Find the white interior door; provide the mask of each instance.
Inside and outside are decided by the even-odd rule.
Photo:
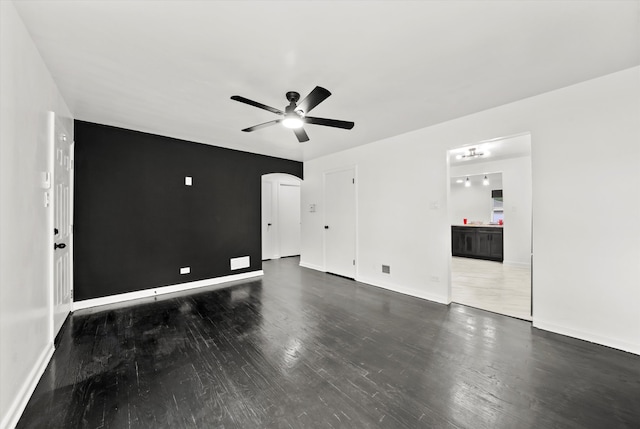
[[[57,335],[71,309],[72,269],[71,253],[72,235],[72,194],[71,190],[72,172],[72,148],[70,135],[59,118],[55,116],[52,133],[54,162],[53,201],[54,250],[53,255],[53,336]]]
[[[271,181],[262,181],[262,201],[261,206],[262,212],[261,216],[262,228],[262,260],[266,260],[274,258],[274,231],[275,229],[273,223],[273,186]]]
[[[301,232],[300,213],[300,186],[294,184],[280,183],[278,189],[278,221],[280,256],[283,257],[300,255]]]
[[[325,173],[325,223],[324,227],[325,239],[325,268],[328,272],[355,279],[356,267],[355,249],[356,229],[355,171],[355,170],[355,168]]]

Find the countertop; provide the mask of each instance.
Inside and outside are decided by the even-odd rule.
[[[501,228],[505,225],[491,224],[457,224],[451,226],[462,227],[490,227]]]

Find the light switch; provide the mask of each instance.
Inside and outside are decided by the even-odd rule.
[[[185,185],[188,186],[192,186],[192,177],[190,176],[186,176],[185,179]]]
[[[180,268],[180,274],[189,274],[190,272],[190,267],[184,267]]]
[[[41,172],[40,176],[41,180],[41,188],[44,189],[49,189],[51,186],[51,173],[49,172]]]

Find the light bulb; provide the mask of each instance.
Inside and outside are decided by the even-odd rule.
[[[283,125],[288,128],[294,129],[302,127],[303,123],[303,122],[299,117],[295,116],[290,116],[286,118],[282,121]]]

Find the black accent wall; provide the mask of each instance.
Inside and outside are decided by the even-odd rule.
[[[259,155],[81,121],[75,121],[74,294],[76,301],[253,271],[261,270],[261,175],[274,172],[288,173],[302,178],[303,167],[301,162]],[[250,256],[251,266],[245,269],[230,270],[230,258]],[[181,275],[179,269],[187,266],[191,267],[191,274]],[[193,186],[185,186],[185,175],[193,178]]]

